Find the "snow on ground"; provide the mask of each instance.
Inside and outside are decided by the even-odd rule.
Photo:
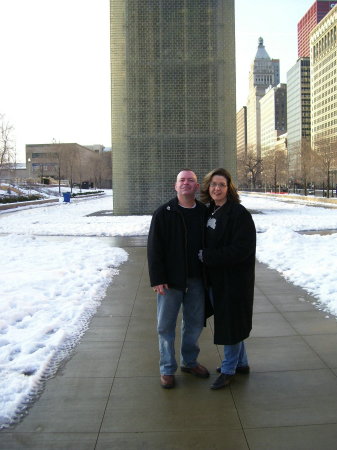
[[[262,212],[253,216],[257,231],[257,259],[278,271],[289,281],[303,288],[317,299],[317,307],[337,316],[337,209],[333,209],[283,201],[270,198],[263,198],[250,195],[241,195],[242,203],[249,209]],[[336,230],[332,235],[306,234],[299,234],[300,230],[304,231],[311,230]]]
[[[109,215],[87,217],[94,212],[112,210],[112,196],[110,190],[104,198],[72,200],[69,204],[61,202],[47,206],[4,212],[0,215],[1,268],[0,277],[0,429],[15,421],[28,402],[41,388],[43,380],[66,354],[78,341],[104,295],[107,286],[118,273],[118,266],[127,260],[128,255],[124,250],[112,247],[108,236],[147,235],[151,216],[114,217]],[[304,288],[317,299],[317,306],[337,316],[337,234],[321,236],[298,234],[298,230],[337,230],[337,210],[244,194],[241,201],[249,210],[261,212],[253,215],[257,230],[257,256],[258,260],[277,270],[288,280]]]
[[[48,206],[25,209],[19,212],[8,212],[14,210],[4,210],[0,216],[0,233],[30,234],[35,235],[92,236],[117,236],[146,235],[150,224],[151,216],[122,216],[113,218],[110,216],[95,216],[87,217],[87,215],[99,211],[111,211],[113,206],[111,192],[110,190],[110,194],[100,198],[82,199],[73,199],[68,203],[61,201],[55,204],[49,204]],[[18,221],[18,213],[21,217]]]
[[[7,236],[0,236],[1,257],[0,321],[0,426],[15,417],[17,407],[26,403],[32,393],[37,392],[42,378],[47,375],[49,364],[62,347],[66,345],[71,348],[85,330],[89,321],[105,292],[107,285],[118,272],[115,268],[128,258],[124,250],[111,247],[101,240],[93,238],[84,238],[68,240],[54,240],[12,234]]]
[[[118,273],[117,267],[127,260],[128,254],[122,249],[112,247],[109,239],[100,236],[147,234],[150,216],[136,217],[85,216],[103,210],[112,210],[112,197],[111,193],[102,198],[73,200],[69,203],[60,202],[46,207],[35,207],[28,209],[4,211],[0,216],[0,237],[1,259],[0,284],[0,429],[16,420],[25,406],[41,388],[43,378],[51,375],[52,362],[59,359],[60,351],[64,359],[67,354],[65,349],[71,350],[86,329],[91,318],[105,293],[107,286]]]

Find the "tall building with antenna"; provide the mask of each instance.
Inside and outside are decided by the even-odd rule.
[[[280,76],[279,59],[271,59],[266,50],[264,44],[263,39],[261,36],[258,41],[258,47],[249,75],[249,90],[247,104],[247,151],[253,151],[259,159],[261,156],[261,127],[260,104],[260,100],[265,94],[267,88],[277,86],[280,81]]]

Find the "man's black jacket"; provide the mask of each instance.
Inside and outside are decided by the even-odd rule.
[[[156,286],[162,284],[168,284],[169,287],[181,290],[186,290],[187,276],[188,271],[186,250],[187,246],[187,241],[186,228],[182,214],[179,210],[178,201],[177,197],[157,208],[153,215],[149,232],[147,249],[150,280],[151,286]],[[196,207],[200,213],[200,231],[202,234],[202,241],[204,244],[204,236],[206,212],[207,210],[203,204],[196,200]]]

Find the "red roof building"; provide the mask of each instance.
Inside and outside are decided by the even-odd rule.
[[[337,3],[337,1],[325,0],[316,0],[306,13],[298,23],[297,27],[298,31],[298,58],[305,57],[310,57],[310,52],[309,37],[310,33],[313,29],[321,20]]]

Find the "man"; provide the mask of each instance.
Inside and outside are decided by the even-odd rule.
[[[157,328],[159,340],[161,387],[168,389],[175,387],[175,375],[177,368],[174,345],[176,322],[180,307],[182,307],[183,317],[181,327],[181,370],[202,378],[210,377],[208,370],[197,362],[199,352],[198,339],[204,325],[205,315],[204,288],[202,276],[202,267],[198,257],[198,252],[203,243],[205,210],[205,206],[195,199],[195,195],[199,187],[195,173],[188,169],[184,169],[178,174],[175,186],[177,196],[158,208],[153,214],[148,239],[148,256],[149,272],[151,285],[157,294]]]

